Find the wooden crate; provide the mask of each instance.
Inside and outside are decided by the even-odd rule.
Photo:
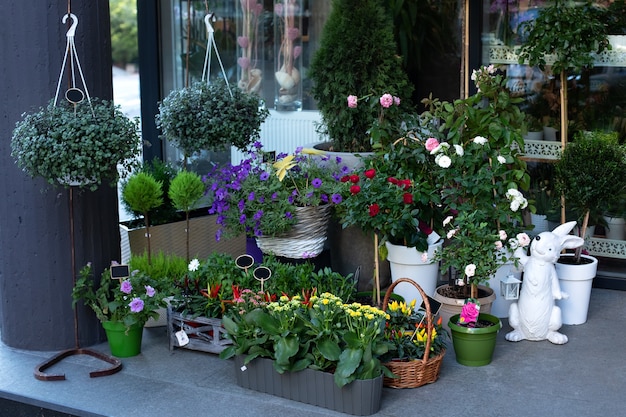
[[[168,306],[167,315],[167,324],[169,344],[169,349],[172,350],[176,347],[192,350],[214,353],[219,353],[233,342],[226,337],[226,331],[222,326],[221,319],[216,318],[198,317],[193,318],[186,316],[174,311]],[[184,346],[179,346],[175,333],[181,329],[185,331],[189,339],[189,343]]]

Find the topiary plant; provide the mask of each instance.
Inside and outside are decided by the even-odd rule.
[[[583,216],[581,230],[581,236],[585,236],[587,226],[591,215],[601,215],[603,210],[616,202],[626,189],[626,182],[620,180],[626,177],[626,148],[618,144],[616,136],[608,136],[602,132],[577,133],[573,143],[567,145],[562,154],[561,158],[555,163],[555,189],[564,196],[565,207]],[[576,252],[576,262],[580,259],[581,247]]]
[[[189,220],[189,213],[198,202],[203,195],[205,190],[204,184],[199,175],[192,172],[184,171],[180,171],[177,175],[171,182],[168,194],[173,204],[177,209],[185,212],[186,224],[186,259],[188,263],[190,259],[189,248],[189,237],[190,233]]]
[[[260,107],[258,96],[246,93],[235,86],[229,86],[222,80],[217,80],[209,84],[202,82],[196,82],[185,88],[174,90],[159,104],[159,112],[156,116],[157,127],[161,129],[164,137],[177,147],[181,149],[186,158],[202,150],[222,150],[232,146],[242,150],[260,137],[260,125],[269,114],[269,110]]]
[[[90,102],[84,101],[76,105],[63,101],[55,106],[53,102],[33,113],[23,115],[23,119],[16,124],[11,140],[12,156],[16,159],[18,166],[32,177],[41,176],[50,184],[59,184],[67,187],[74,185],[95,190],[105,180],[114,186],[119,178],[118,166],[122,175],[130,172],[136,162],[141,149],[138,133],[138,121],[130,119],[123,114],[119,107],[110,102],[92,98]]]
[[[407,109],[411,107],[410,97],[413,89],[402,67],[402,58],[397,55],[397,47],[393,32],[393,21],[383,7],[381,0],[333,0],[331,12],[322,32],[320,46],[313,57],[308,76],[313,81],[312,96],[316,101],[323,121],[318,127],[318,133],[328,135],[332,143],[334,151],[363,152],[372,150],[368,132],[379,115],[379,107],[362,104],[355,108],[348,108],[347,99],[350,94],[360,98],[370,96],[379,97],[386,93],[400,98],[400,104]],[[397,119],[393,124],[398,125],[401,120]]]
[[[163,203],[163,198],[162,183],[158,181],[151,175],[145,172],[137,172],[131,176],[123,186],[122,191],[122,198],[127,205],[134,211],[143,213],[146,230],[148,257],[148,263],[151,264],[150,229],[150,221],[149,214],[151,210],[159,206]]]

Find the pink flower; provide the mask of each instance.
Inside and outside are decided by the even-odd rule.
[[[137,313],[142,311],[144,307],[144,301],[139,298],[133,298],[129,304],[129,305],[131,312]]]
[[[478,317],[479,313],[479,309],[478,305],[472,302],[468,302],[462,306],[462,310],[460,316],[460,323],[475,323]]]
[[[126,294],[130,294],[132,290],[132,286],[130,282],[131,281],[126,280],[121,283],[121,285],[120,290],[124,293]]]
[[[495,242],[496,251],[497,250],[501,250],[503,247],[502,241],[499,240]]]
[[[379,100],[382,107],[384,108],[388,108],[392,106],[394,101],[393,96],[390,94],[386,93],[381,96]]]
[[[350,108],[355,108],[357,107],[358,97],[354,95],[349,95],[347,99],[349,109]]]
[[[145,286],[146,294],[149,296],[147,297],[152,297],[154,296],[156,291],[155,290],[154,288],[148,285]]]
[[[287,36],[290,41],[294,41],[295,40],[299,37],[300,33],[300,31],[298,28],[292,27],[294,28],[288,28],[287,32]]]
[[[519,243],[520,247],[524,247],[530,244],[530,240],[529,236],[525,233],[518,233],[516,237]]]
[[[421,256],[421,259],[422,263],[427,263],[428,261],[428,254],[427,252],[423,252]]]
[[[425,145],[426,150],[430,152],[432,151],[439,146],[439,141],[436,139],[431,137],[426,140]]]
[[[393,96],[394,105],[399,106],[401,102],[401,99],[399,97]]]

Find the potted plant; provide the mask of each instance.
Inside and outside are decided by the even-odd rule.
[[[365,166],[342,179],[346,184],[344,191],[344,201],[339,210],[344,228],[355,225],[365,232],[377,235],[378,252],[382,260],[388,259],[390,263],[392,282],[400,278],[410,278],[417,282],[428,295],[433,296],[439,276],[439,266],[435,259],[435,251],[440,250],[444,239],[439,238],[443,230],[442,223],[444,210],[438,190],[435,185],[429,147],[435,139],[423,140],[410,131],[405,139],[396,141],[382,156],[374,156],[364,160]],[[409,284],[401,284],[394,290],[408,301],[419,298],[419,294],[415,288]]]
[[[275,161],[267,154],[263,152],[261,144],[257,143],[250,157],[237,166],[217,167],[207,177],[208,194],[211,201],[210,214],[217,214],[217,222],[221,227],[216,237],[220,240],[223,230],[229,235],[245,235],[255,237],[262,252],[295,259],[314,258],[322,252],[326,238],[326,231],[331,209],[342,201],[340,177],[347,173],[347,168],[316,150],[299,148],[292,155],[278,155]]]
[[[205,188],[204,184],[200,176],[192,172],[184,171],[180,171],[172,181],[168,193],[170,198],[175,208],[185,212],[185,218],[186,226],[185,230],[186,236],[186,260],[190,261],[190,212],[198,203],[204,194]]]
[[[159,104],[159,112],[156,116],[157,127],[161,129],[164,137],[183,152],[186,162],[189,157],[203,150],[223,150],[233,146],[241,150],[245,150],[249,144],[259,139],[260,125],[269,114],[268,110],[260,106],[258,95],[245,93],[236,86],[230,86],[220,79],[210,84],[203,82],[196,82],[183,89],[174,90]]]
[[[586,0],[583,5],[567,0],[557,0],[540,10],[536,19],[524,22],[519,26],[524,41],[518,55],[520,64],[527,64],[531,66],[537,66],[542,70],[549,64],[553,73],[560,79],[561,123],[560,127],[562,144],[566,143],[568,136],[568,119],[567,82],[569,72],[593,67],[594,57],[592,53],[598,53],[611,48],[607,35],[606,26],[604,22],[605,11]]]
[[[140,353],[143,328],[148,318],[152,317],[156,319],[159,314],[155,311],[163,305],[163,295],[155,286],[155,281],[143,273],[132,272],[127,276],[121,276],[117,280],[111,269],[107,269],[102,273],[99,284],[96,290],[91,265],[87,264],[81,270],[72,292],[73,306],[81,300],[94,311],[106,331],[112,355],[119,357],[125,357],[134,356]]]
[[[307,75],[313,82],[312,93],[322,117],[322,122],[318,127],[318,132],[328,137],[331,151],[359,153],[372,151],[372,140],[370,133],[372,122],[378,118],[380,110],[373,101],[370,106],[360,105],[355,108],[346,109],[346,100],[348,96],[364,97],[372,95],[377,98],[386,93],[399,98],[401,107],[411,109],[410,101],[412,87],[402,67],[402,58],[397,55],[397,47],[394,37],[392,20],[379,0],[333,0],[332,9],[323,29],[319,49],[315,52]],[[401,119],[386,119],[397,130],[400,126]],[[393,136],[382,138],[386,141],[397,139]],[[362,54],[365,49],[368,53]]]
[[[138,133],[138,121],[130,119],[123,114],[119,107],[107,101],[95,99],[74,105],[64,101],[56,105],[52,102],[35,112],[29,114],[25,113],[22,120],[16,123],[11,142],[12,154],[21,168],[32,177],[41,176],[50,184],[58,184],[66,187],[73,186],[88,188],[93,191],[104,182],[116,185],[120,174],[128,174],[135,164],[140,151],[140,143]]]
[[[243,295],[232,314],[224,317],[223,323],[234,344],[219,355],[223,358],[235,357],[237,384],[244,387],[285,397],[352,414],[366,415],[375,413],[379,409],[384,367],[379,357],[387,351],[388,342],[384,341],[385,312],[377,308],[356,303],[345,304],[341,299],[329,293],[324,293],[306,298],[282,296],[275,302],[266,302],[263,293],[250,292]]]
[[[450,315],[458,313],[466,298],[478,299],[478,286],[489,280],[499,267],[514,259],[507,247],[507,236],[515,236],[522,223],[522,211],[528,203],[520,191],[528,189],[530,180],[526,170],[526,164],[521,158],[520,149],[525,149],[521,133],[524,117],[517,106],[518,100],[510,97],[504,76],[493,65],[475,70],[472,75],[479,90],[475,95],[449,103],[431,99],[426,101],[430,108],[427,115],[438,128],[432,135],[439,135],[440,141],[430,150],[430,157],[434,158],[436,187],[441,191],[443,204],[450,212],[444,221],[448,240],[440,254],[442,272],[456,272],[459,276],[455,279],[450,279],[452,286],[437,289],[435,297],[446,303],[441,311],[444,316],[444,325]],[[490,309],[482,300],[483,311]],[[493,301],[494,295],[488,296]]]
[[[564,197],[564,205],[582,217],[580,237],[585,237],[590,215],[601,215],[603,209],[616,201],[626,188],[622,181],[615,181],[616,178],[623,178],[626,173],[626,152],[623,146],[618,144],[616,139],[595,132],[577,134],[573,143],[567,145],[555,166],[555,188]],[[567,254],[560,257],[556,265],[562,290],[569,293],[573,292],[572,286],[582,282],[590,283],[596,275],[597,259],[588,255],[582,255],[582,247],[578,247],[574,254]],[[563,311],[563,324],[577,324],[586,321],[586,313],[583,318],[575,314],[574,310],[582,311],[580,307],[576,307],[577,301],[588,305],[589,295],[586,291],[579,297],[574,297],[558,302]],[[572,271],[571,263],[578,266]],[[589,292],[592,285],[586,285]],[[585,272],[580,271],[585,265]]]

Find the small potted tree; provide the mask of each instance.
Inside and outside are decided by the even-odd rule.
[[[561,140],[564,144],[567,140],[567,129],[568,123],[567,106],[567,79],[570,71],[578,71],[585,67],[593,68],[594,58],[593,53],[599,53],[610,48],[606,27],[604,23],[605,10],[593,5],[590,0],[586,0],[582,5],[566,0],[555,0],[552,4],[542,9],[536,19],[527,21],[521,24],[520,28],[524,42],[519,53],[519,62],[538,67],[543,70],[549,63],[553,72],[560,79],[561,113]]]
[[[626,188],[626,183],[617,179],[626,177],[626,149],[618,144],[617,140],[600,132],[589,133],[580,133],[575,137],[575,141],[565,148],[560,160],[555,164],[555,186],[557,191],[563,195],[565,206],[582,216],[580,236],[584,238],[591,215],[601,215],[603,209],[615,202]],[[563,324],[580,324],[586,321],[587,309],[592,282],[597,270],[597,259],[588,255],[582,255],[582,246],[573,254],[565,254],[560,257],[556,265],[562,290],[570,294],[570,299],[559,301],[563,314]],[[575,289],[580,285],[585,285],[581,290]],[[578,302],[584,306],[577,306]],[[582,272],[583,265],[586,270]]]
[[[137,160],[140,150],[138,131],[138,121],[130,119],[123,114],[119,107],[110,102],[97,99],[73,104],[63,101],[56,105],[52,102],[33,113],[25,113],[14,129],[11,143],[12,155],[22,169],[32,177],[42,176],[48,183],[66,187],[73,186],[95,190],[105,181],[115,186],[120,174],[129,173]]]

